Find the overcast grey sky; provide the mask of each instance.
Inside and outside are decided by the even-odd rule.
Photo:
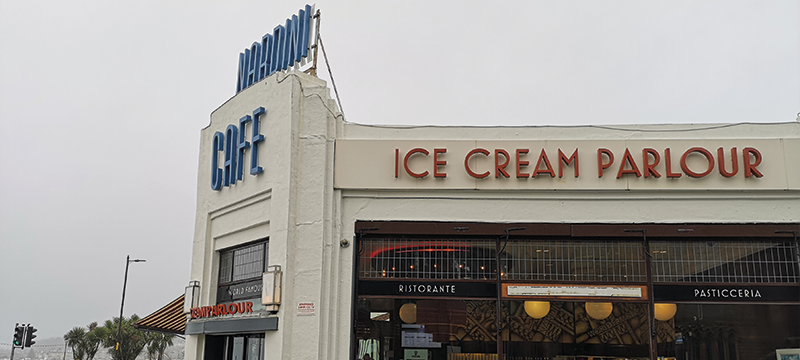
[[[0,304],[0,343],[10,343],[14,322],[30,322],[39,328],[39,338],[61,336],[71,328],[118,316],[126,254],[148,261],[131,265],[124,314],[148,315],[181,294],[188,281],[194,221],[199,135],[213,110],[234,94],[239,52],[297,12],[306,2],[280,1],[217,2],[185,1],[0,1]],[[800,108],[800,1],[562,1],[512,2],[482,1],[318,1],[322,16],[321,32],[348,121],[368,124],[535,125],[660,123],[793,122]]]

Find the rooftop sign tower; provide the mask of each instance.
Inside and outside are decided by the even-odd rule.
[[[272,34],[264,34],[260,42],[255,42],[240,54],[237,76],[236,93],[238,93],[251,85],[276,72],[291,69],[299,70],[308,63],[313,64],[303,71],[312,71],[312,76],[316,66],[316,37],[312,38],[316,33],[318,36],[319,14],[315,14],[314,6],[308,5],[299,10],[297,14],[286,20],[285,25],[279,25],[274,28]]]

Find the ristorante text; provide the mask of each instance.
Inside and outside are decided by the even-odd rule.
[[[508,178],[515,177],[519,179],[540,177],[559,178],[566,176],[579,177],[581,172],[580,149],[562,149],[552,150],[523,148],[509,149],[493,149],[475,148],[465,154],[448,154],[447,148],[436,148],[428,149],[420,147],[408,150],[394,149],[394,177],[409,176],[416,178],[424,178],[431,175],[435,178],[447,178],[450,163],[457,161],[458,165],[470,176],[477,179],[490,177],[499,178]],[[759,167],[763,159],[761,152],[754,147],[705,149],[703,146],[677,150],[669,148],[659,150],[654,148],[628,149],[615,152],[606,148],[591,149],[591,161],[596,162],[597,176],[601,178],[613,176],[618,179],[628,176],[651,178],[680,178],[685,175],[692,178],[703,178],[716,172],[723,177],[730,178],[739,175],[748,178],[760,178],[764,176]]]

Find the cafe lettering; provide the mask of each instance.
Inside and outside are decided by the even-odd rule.
[[[434,178],[446,178],[449,171],[463,171],[473,178],[480,179],[492,176],[499,179],[510,178],[524,179],[541,177],[560,178],[572,176],[578,178],[581,173],[580,148],[572,149],[559,149],[555,152],[548,153],[546,149],[517,148],[513,149],[495,149],[475,148],[464,154],[455,154],[457,160],[463,158],[463,165],[460,169],[452,164],[452,160],[447,160],[448,149],[444,147],[429,149],[418,147],[403,152],[398,148],[394,149],[394,177],[409,176],[416,178],[427,178],[430,174]],[[590,161],[596,161],[597,178],[614,176],[618,179],[628,176],[651,178],[680,178],[685,175],[692,178],[703,178],[716,172],[723,177],[730,178],[737,176],[760,178],[765,176],[758,167],[764,161],[760,151],[754,147],[730,148],[720,147],[714,150],[698,146],[683,150],[668,148],[661,150],[653,148],[632,149],[627,148],[621,153],[600,147],[594,150]],[[481,158],[485,159],[483,167],[471,164],[471,160]],[[416,166],[410,164],[414,158],[427,158],[427,161],[417,162]],[[700,160],[690,164],[693,158]]]

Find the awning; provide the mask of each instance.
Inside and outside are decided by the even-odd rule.
[[[186,329],[187,317],[183,312],[184,300],[184,295],[182,295],[160,309],[136,322],[133,326],[138,329],[167,333],[183,335]]]

